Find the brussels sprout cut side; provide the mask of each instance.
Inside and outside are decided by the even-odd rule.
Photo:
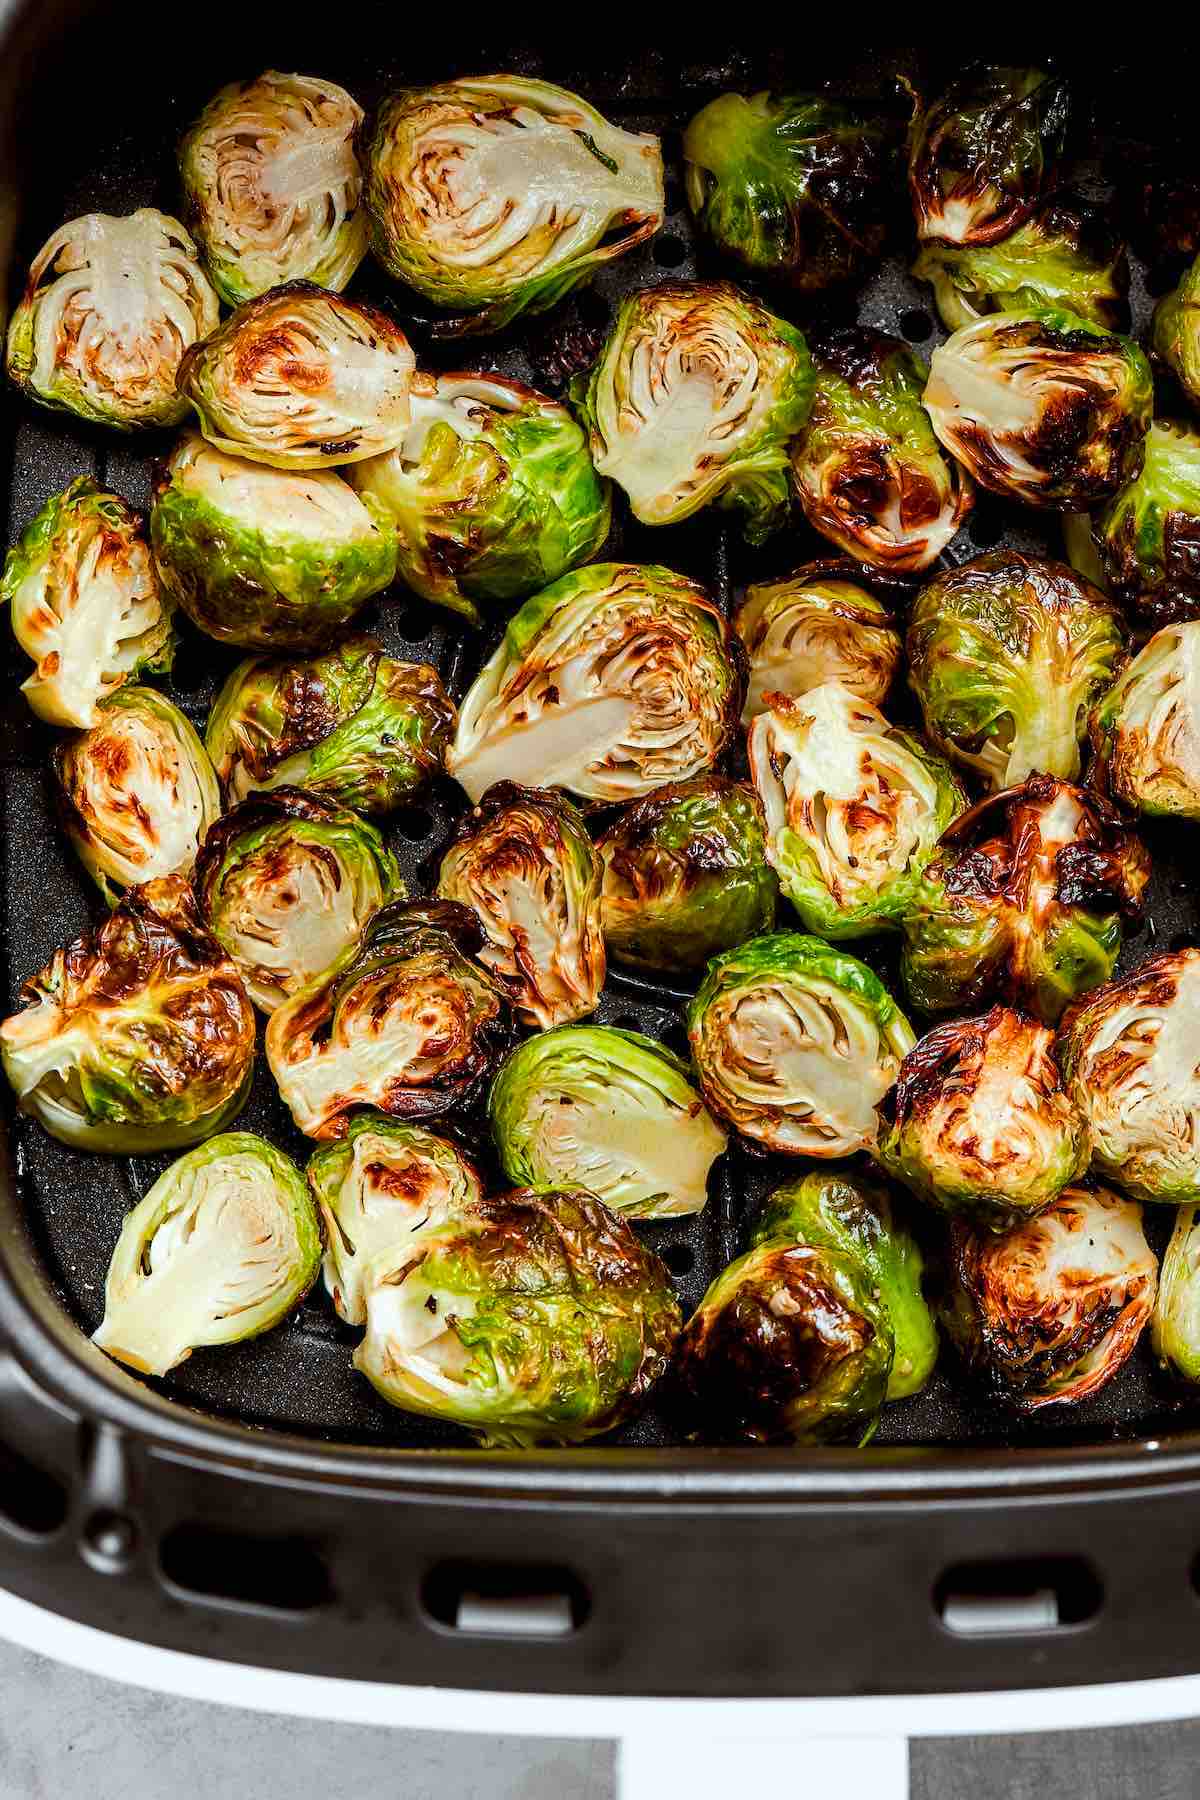
[[[903,641],[886,606],[862,583],[870,578],[853,561],[835,560],[807,564],[782,580],[750,585],[734,622],[749,656],[750,672],[743,723],[748,724],[764,707],[767,693],[781,693],[796,698],[832,680],[855,696],[881,706],[892,685],[903,653]]]
[[[1147,435],[1141,472],[1129,480],[1094,520],[1095,537],[1114,595],[1154,625],[1200,615],[1200,434],[1183,424],[1155,419]]]
[[[1092,739],[1111,792],[1122,803],[1145,814],[1200,819],[1200,621],[1165,626],[1151,638],[1090,715]]]
[[[978,64],[961,73],[933,103],[917,107],[909,134],[909,186],[919,238],[972,246],[993,244],[1008,237],[1028,219],[1043,195],[1053,189],[1066,138],[1070,112],[1069,93],[1065,82],[1040,70]]]
[[[1179,1376],[1192,1383],[1200,1382],[1200,1229],[1197,1206],[1187,1205],[1179,1208],[1171,1238],[1162,1262],[1151,1328],[1151,1342],[1155,1354]]]

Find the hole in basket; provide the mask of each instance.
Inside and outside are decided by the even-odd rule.
[[[944,1573],[934,1588],[933,1602],[944,1626],[955,1635],[976,1638],[1044,1632],[1082,1624],[1098,1615],[1104,1595],[1098,1574],[1089,1562],[1076,1556],[1010,1559],[954,1565]]]
[[[645,1034],[645,1027],[641,1018],[632,1012],[624,1012],[617,1015],[610,1021],[611,1025],[617,1029]]]
[[[692,1271],[695,1261],[695,1254],[688,1244],[677,1243],[664,1246],[660,1252],[661,1258],[673,1275],[677,1277],[684,1277]]]
[[[42,1537],[51,1535],[62,1527],[67,1516],[68,1496],[66,1487],[55,1477],[38,1468],[17,1452],[0,1442],[0,1522],[25,1535]]]
[[[1004,523],[994,514],[985,510],[977,512],[972,516],[969,527],[970,536],[974,544],[982,549],[992,548],[999,543],[1004,534]]]
[[[654,242],[654,258],[659,265],[666,268],[678,268],[686,261],[688,250],[686,243],[674,233],[659,233]]]
[[[660,1040],[664,1045],[686,1060],[690,1057],[690,1042],[686,1028],[681,1020],[672,1024],[659,1034]]]
[[[930,315],[922,309],[909,309],[899,316],[899,325],[903,336],[910,342],[917,343],[926,341],[931,335],[933,330],[933,321]]]
[[[397,809],[391,816],[391,822],[400,835],[412,842],[422,842],[431,837],[435,829],[435,822],[428,812],[418,806],[404,806]]]
[[[582,1582],[571,1570],[551,1565],[518,1566],[453,1561],[437,1564],[426,1574],[421,1587],[421,1604],[430,1621],[457,1632],[521,1639],[565,1637],[578,1630],[591,1612],[590,1595]]]
[[[389,607],[387,616],[389,622],[401,638],[412,643],[424,642],[432,633],[434,624],[428,605],[413,601],[402,601]]]
[[[184,1523],[165,1534],[160,1547],[160,1567],[164,1580],[183,1595],[204,1601],[294,1614],[311,1612],[328,1603],[333,1594],[330,1579],[324,1560],[312,1546],[298,1539],[264,1538]]]

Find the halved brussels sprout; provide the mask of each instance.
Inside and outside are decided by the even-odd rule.
[[[1005,1007],[994,1007],[979,1018],[950,1021],[931,1030],[906,1056],[896,1084],[880,1105],[882,1124],[875,1154],[881,1166],[929,1204],[988,1230],[1001,1231],[1051,1205],[1063,1188],[1087,1173],[1091,1148],[1086,1116],[1066,1093],[1054,1056],[1051,1030]]]
[[[80,477],[61,493],[52,496],[8,552],[0,578],[0,604],[10,603],[14,636],[37,666],[21,687],[35,713],[51,725],[86,728],[98,723],[100,703],[121,686],[143,672],[164,672],[171,667],[175,645],[170,610],[160,590],[141,519],[121,498],[98,488],[88,477]]]
[[[1134,342],[1064,310],[1046,309],[1019,314],[1002,312],[962,327],[933,352],[923,400],[937,438],[983,488],[1030,507],[1069,512],[1088,511],[1109,498],[1142,468],[1145,438],[1153,413],[1153,380],[1148,361]]]
[[[949,823],[966,807],[968,797],[948,764],[914,735],[889,724],[879,710],[831,681],[796,700],[774,693],[749,729],[748,748],[752,777],[765,813],[767,857],[806,928],[833,940],[860,937],[898,924],[922,886],[924,871]]]
[[[111,1357],[146,1375],[163,1376],[187,1359],[194,1349],[243,1341],[277,1326],[310,1290],[320,1266],[321,1238],[317,1215],[301,1172],[289,1157],[255,1134],[224,1132],[175,1161],[127,1216],[108,1269],[104,1318],[92,1340]]]
[[[461,328],[476,331],[496,331],[524,312],[542,312],[609,260],[625,253],[658,231],[664,216],[662,154],[657,136],[621,130],[575,94],[545,81],[501,75],[394,93],[382,105],[369,151],[366,194],[374,252],[390,274],[438,305],[474,314]]]
[[[1009,787],[1033,771],[1070,778],[1078,776],[1090,709],[1111,683],[1124,658],[1124,633],[1118,608],[1065,564],[1000,548],[942,573],[922,591],[912,611],[907,640],[911,685],[920,702],[927,732],[934,743],[997,789]]]
[[[517,1448],[577,1443],[611,1429],[632,1414],[667,1367],[682,1321],[666,1268],[620,1217],[585,1191],[519,1191],[478,1201],[371,1266],[367,1295],[367,1331],[353,1362],[390,1405],[459,1423],[478,1433],[484,1446]]]
[[[29,397],[49,407],[123,430],[176,424],[186,416],[187,405],[175,385],[184,353],[218,327],[219,301],[198,263],[196,245],[176,219],[145,207],[124,218],[94,212],[64,224],[47,241],[32,264],[23,294],[8,323],[7,374]]]
[[[370,1113],[351,1118],[345,1138],[316,1150],[307,1165],[308,1180],[325,1225],[324,1281],[339,1315],[352,1326],[366,1324],[370,1270],[377,1260],[418,1244],[423,1233],[475,1206],[484,1196],[476,1170],[452,1144],[422,1128]]]
[[[616,960],[636,968],[663,973],[683,973],[702,968],[711,957],[775,926],[778,881],[766,860],[762,805],[747,787],[712,774],[668,785],[625,809],[597,844],[603,867],[601,915],[608,950]]]
[[[919,237],[963,245],[988,245],[1008,237],[1023,224],[1055,182],[1065,144],[1070,111],[1067,83],[1040,70],[977,64],[955,78],[937,99],[916,111],[909,135],[909,186]]]
[[[189,431],[156,473],[150,532],[158,571],[166,590],[200,629],[219,641],[262,649],[300,650],[320,648],[375,594],[390,584],[396,572],[396,546],[390,519],[370,494],[360,495],[335,471],[284,471],[229,456]]]
[[[571,573],[525,603],[509,622],[504,638],[462,702],[456,736],[445,766],[476,802],[497,779],[564,787],[589,800],[622,801],[709,769],[727,745],[740,716],[743,689],[736,641],[727,622],[699,585],[662,567],[601,563]]]
[[[897,573],[913,573],[929,568],[952,540],[975,501],[972,484],[956,462],[942,454],[921,399],[929,371],[904,341],[858,326],[828,332],[813,343],[816,384],[811,414],[791,448],[791,468],[800,502],[809,524],[856,560]]]
[[[1151,330],[1151,344],[1154,352],[1174,375],[1193,405],[1200,405],[1200,256],[1184,274],[1175,288],[1158,302],[1154,312]]]
[[[1114,595],[1154,625],[1200,615],[1200,434],[1184,424],[1158,419],[1152,423],[1145,441],[1145,454],[1140,473],[1126,483],[1093,522],[1096,540]]]
[[[235,967],[200,921],[187,880],[171,875],[133,890],[103,923],[55,954],[48,966],[21,987],[25,1009],[0,1023],[0,1056],[22,1111],[33,1115],[53,1137],[77,1148],[127,1155],[189,1146],[227,1127],[244,1106],[253,1075],[256,1016]]]
[[[410,389],[416,362],[404,333],[378,308],[342,298],[310,282],[296,280],[245,303],[182,359],[178,376],[179,392],[194,406],[203,436],[220,451],[282,469],[313,470],[355,462],[388,451],[400,442],[410,422]]]
[[[1108,1384],[1126,1362],[1151,1316],[1157,1284],[1157,1262],[1143,1235],[1141,1207],[1102,1188],[1067,1187],[1047,1211],[1001,1235],[976,1231],[959,1220],[952,1226],[949,1293],[942,1320],[963,1356],[995,1394],[1024,1411],[1085,1400]]]
[[[509,1055],[492,1086],[489,1104],[491,1126],[504,1171],[510,1180],[537,1188],[583,1185],[624,1216],[651,1219],[696,1213],[705,1206],[710,1169],[726,1147],[726,1135],[710,1116],[678,1056],[640,1033],[599,1026],[567,1026],[529,1039]]]
[[[367,251],[368,232],[356,146],[364,112],[344,89],[333,82],[269,70],[253,81],[231,83],[212,97],[180,146],[180,169],[188,218],[218,292],[231,307],[291,280],[304,279],[336,291],[344,289]]]
[[[405,896],[399,865],[374,827],[362,817],[315,794],[285,787],[252,796],[236,805],[213,825],[200,851],[193,884],[205,922],[238,967],[251,998],[267,1014],[317,976],[357,940],[366,921],[387,901]]]
[[[766,693],[781,693],[797,698],[828,681],[837,681],[852,694],[877,705],[882,704],[893,682],[903,651],[903,641],[886,607],[863,584],[864,577],[856,563],[839,560],[811,562],[781,580],[749,585],[734,624],[749,653],[749,682],[742,723],[748,724],[763,707]]]
[[[876,1106],[898,1075],[901,1060],[916,1040],[910,1026],[878,978],[862,962],[812,936],[783,932],[764,935],[714,960],[687,1011],[689,1037],[703,1095],[712,1111],[746,1138],[770,1150],[828,1160],[872,1147],[877,1131]]]
[[[478,806],[461,823],[441,863],[437,894],[473,910],[486,937],[478,958],[501,984],[522,1021],[537,1030],[569,1022],[594,1012],[604,984],[606,965],[600,903],[601,864],[580,813],[562,794],[501,781],[487,790]]]
[[[190,873],[205,834],[221,813],[221,795],[212,763],[192,725],[172,702],[151,687],[128,686],[118,689],[100,706],[97,725],[55,747],[53,763],[64,826],[83,864],[110,906],[129,887],[174,873]]]
[[[369,1106],[409,1121],[434,1118],[470,1107],[511,1044],[515,1026],[505,993],[470,957],[482,947],[483,933],[473,913],[449,901],[395,901],[376,912],[357,941],[320,974],[277,1007],[266,1028],[265,1047],[270,1069],[299,1129],[316,1139],[344,1137],[350,1111]]]
[[[231,803],[253,792],[285,785],[301,787],[366,814],[384,814],[412,797],[443,764],[446,743],[456,715],[435,668],[395,661],[372,638],[356,635],[320,657],[302,661],[250,659],[235,667],[213,705],[206,731],[206,746]]]
[[[1151,1327],[1151,1341],[1154,1352],[1179,1375],[1190,1382],[1200,1381],[1200,1235],[1197,1206],[1179,1207],[1171,1238],[1162,1261]]]
[[[1091,736],[1111,793],[1124,804],[1147,815],[1179,816],[1200,821],[1200,620],[1162,627],[1146,644],[1091,713]]]
[[[399,575],[413,591],[480,624],[490,604],[524,599],[596,554],[610,529],[610,491],[594,470],[582,429],[567,408],[511,379],[489,374],[417,375],[412,395],[412,423],[397,449],[354,466],[350,477],[361,494],[374,498],[396,528]]]

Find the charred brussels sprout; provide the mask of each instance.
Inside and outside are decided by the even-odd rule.
[[[990,245],[1008,237],[1027,220],[1044,194],[1053,189],[1066,138],[1070,112],[1067,84],[1042,71],[981,64],[958,76],[936,100],[916,111],[909,136],[909,186],[919,238],[964,245]]]
[[[795,698],[833,680],[858,697],[878,705],[886,698],[900,662],[904,644],[886,607],[865,586],[858,566],[854,562],[828,561],[807,564],[782,580],[748,586],[735,626],[747,649],[750,669],[743,723],[748,724],[763,707],[766,694],[780,692]]]
[[[21,687],[34,713],[52,725],[86,728],[97,724],[101,702],[140,673],[168,671],[175,651],[170,611],[161,592],[140,518],[123,500],[82,477],[48,500],[7,555],[0,578],[0,604],[10,603],[14,637],[37,666]]]
[[[1126,483],[1094,521],[1095,537],[1114,595],[1150,622],[1160,624],[1200,615],[1200,434],[1181,424],[1156,419],[1147,433],[1142,471]]]
[[[649,1219],[696,1213],[705,1206],[709,1171],[726,1146],[725,1134],[712,1119],[688,1077],[684,1064],[663,1046],[635,1032],[596,1026],[569,1026],[534,1037],[510,1054],[493,1084],[489,1104],[492,1131],[508,1179],[538,1188],[585,1185],[609,1206],[627,1216]]]
[[[1187,1381],[1200,1383],[1200,1233],[1195,1205],[1179,1208],[1171,1238],[1162,1262],[1151,1327],[1151,1343],[1156,1355]]]
[[[113,1358],[142,1373],[161,1377],[188,1358],[194,1349],[243,1341],[275,1327],[297,1306],[312,1285],[320,1266],[321,1240],[317,1215],[302,1175],[289,1157],[248,1131],[220,1134],[174,1162],[126,1218],[107,1273],[105,1316],[92,1340]]]
[[[1200,821],[1200,621],[1165,626],[1151,638],[1092,712],[1091,736],[1111,793],[1128,807],[1150,815],[1177,815]]]
[[[1193,405],[1200,405],[1200,257],[1198,257],[1173,290],[1159,301],[1153,317],[1151,340],[1154,352],[1176,377]]]

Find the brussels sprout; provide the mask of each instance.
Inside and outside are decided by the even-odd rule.
[[[736,641],[726,621],[698,585],[662,567],[601,563],[571,573],[525,603],[509,622],[504,638],[465,696],[445,766],[476,802],[494,781],[505,779],[562,787],[589,800],[622,801],[708,770],[721,754],[736,728],[744,696]]]
[[[1140,474],[1129,480],[1094,520],[1095,537],[1115,596],[1155,625],[1200,615],[1200,435],[1187,426],[1160,419],[1153,422],[1145,440],[1145,455]]]
[[[1200,405],[1200,256],[1184,274],[1175,288],[1159,300],[1154,312],[1151,330],[1151,344],[1154,353],[1176,378],[1193,405]]]
[[[1066,310],[1044,309],[1023,314],[1000,313],[964,326],[933,352],[923,400],[937,438],[985,489],[1031,507],[1068,512],[1091,510],[1139,473],[1153,410],[1153,379],[1146,358],[1132,339],[1109,332]]]
[[[618,1425],[636,1409],[667,1366],[682,1322],[667,1270],[624,1221],[586,1191],[519,1191],[478,1201],[371,1265],[367,1299],[367,1331],[353,1361],[386,1401],[407,1411],[458,1422],[478,1433],[484,1446],[513,1448],[578,1443]]]
[[[752,790],[721,777],[711,775],[668,785],[625,809],[598,843],[603,869],[601,915],[608,951],[619,962],[654,973],[682,973],[702,969],[711,957],[775,926],[778,881],[766,860],[763,812]]]
[[[761,936],[713,961],[687,1012],[689,1036],[703,1094],[711,1110],[746,1138],[770,1150],[828,1160],[871,1147],[878,1129],[875,1107],[896,1078],[903,1057],[915,1041],[910,1026],[876,976],[855,958],[811,936],[782,932]]]
[[[254,1002],[267,1014],[309,982],[359,939],[360,930],[383,903],[406,894],[399,866],[374,827],[358,815],[315,794],[285,787],[252,796],[232,808],[209,830],[196,865],[194,884],[198,904],[209,928],[234,961]]]
[[[347,300],[309,282],[295,281],[243,304],[217,330],[186,353],[178,371],[178,390],[194,406],[203,436],[219,450],[280,469],[313,470],[357,461],[388,451],[401,441],[410,421],[410,390],[415,364],[407,338],[385,313],[364,303]]]
[[[1065,513],[1060,516],[1065,558],[1078,575],[1105,594],[1109,591],[1108,576],[1094,537],[1092,517],[1085,513]]]
[[[566,1023],[594,1012],[604,984],[606,965],[600,906],[601,865],[580,813],[562,794],[501,781],[487,790],[478,806],[461,822],[441,864],[437,893],[474,911],[486,937],[478,958],[500,982],[522,1022],[536,1029]]]
[[[1142,1232],[1141,1207],[1104,1189],[1068,1187],[1047,1211],[1001,1235],[977,1231],[957,1220],[951,1229],[950,1290],[942,1321],[964,1357],[996,1395],[1026,1411],[1088,1399],[1109,1383],[1128,1359],[1152,1314],[1158,1267]]]
[[[206,732],[206,746],[231,803],[255,791],[286,785],[300,787],[365,814],[384,814],[412,797],[441,766],[455,713],[436,671],[428,665],[396,662],[370,637],[356,635],[322,656],[305,661],[244,660],[229,676],[211,711]]]
[[[217,640],[247,647],[298,651],[322,647],[369,598],[391,583],[396,571],[396,547],[390,519],[370,494],[360,495],[334,471],[282,471],[229,456],[188,432],[156,474],[150,531],[158,570],[166,591],[204,632]]]
[[[1197,1285],[1200,1268],[1200,1241],[1197,1230],[1197,1208],[1193,1206],[1179,1207],[1171,1238],[1162,1262],[1151,1325],[1151,1342],[1155,1354],[1189,1382],[1200,1382],[1200,1290]]]
[[[503,1168],[510,1180],[537,1188],[583,1185],[624,1216],[651,1219],[696,1213],[704,1208],[710,1169],[726,1147],[726,1135],[711,1118],[679,1057],[640,1033],[599,1026],[566,1026],[524,1042],[507,1058],[493,1085],[489,1102],[490,1121]]]
[[[863,936],[898,924],[921,888],[924,871],[944,830],[967,805],[967,796],[947,763],[912,734],[891,726],[878,709],[831,681],[794,701],[781,694],[769,695],[770,707],[754,720],[747,740],[752,775],[766,818],[766,855],[807,929],[836,940]]]
[[[325,1283],[340,1317],[353,1326],[367,1323],[368,1274],[377,1259],[417,1245],[423,1232],[474,1207],[484,1196],[477,1172],[453,1145],[426,1130],[375,1114],[361,1114],[351,1119],[343,1140],[320,1147],[310,1159],[306,1173],[325,1225]]]
[[[146,207],[125,218],[93,213],[66,223],[51,236],[33,262],[23,294],[8,323],[7,374],[33,400],[121,430],[172,425],[185,418],[188,406],[175,387],[184,352],[215,329],[219,319],[218,299],[200,267],[194,242],[176,219]]]
[[[344,290],[366,252],[368,232],[361,196],[363,182],[355,147],[364,114],[352,97],[336,83],[269,70],[255,80],[227,85],[214,96],[185,136],[180,149],[180,169],[188,219],[220,296],[233,307],[288,281],[304,279],[333,290]]]
[[[1200,620],[1163,627],[1150,639],[1092,711],[1090,726],[1093,744],[1111,794],[1127,806],[1148,815],[1179,816],[1200,821]]]
[[[881,254],[887,234],[890,189],[894,178],[892,151],[883,125],[848,105],[821,93],[752,94],[723,93],[695,114],[682,139],[688,206],[720,251],[738,261],[750,273],[778,277],[798,292],[809,293],[861,276]]]
[[[144,1374],[163,1376],[188,1358],[194,1349],[243,1341],[277,1326],[310,1290],[320,1265],[321,1241],[317,1215],[301,1173],[289,1157],[252,1132],[224,1132],[176,1160],[126,1218],[108,1270],[105,1315],[92,1340],[115,1359]]]
[[[437,305],[474,314],[459,328],[478,332],[498,330],[522,313],[544,311],[609,260],[625,253],[660,229],[664,215],[662,155],[657,136],[620,130],[575,94],[543,81],[503,75],[397,92],[383,103],[369,150],[366,193],[373,251],[389,273]]]
[[[255,1015],[236,969],[199,920],[187,881],[171,875],[133,890],[101,925],[63,949],[20,990],[26,1008],[0,1023],[0,1056],[22,1111],[32,1114],[52,1136],[74,1147],[122,1155],[186,1147],[227,1127],[245,1104],[254,1070]]]
[[[904,341],[859,326],[832,331],[814,343],[815,395],[807,424],[791,446],[791,467],[799,499],[809,524],[856,560],[897,573],[913,573],[928,568],[950,543],[974,503],[973,487],[956,462],[942,454],[921,399],[929,371]]]
[[[448,901],[396,901],[377,911],[358,940],[315,978],[276,1007],[266,1030],[265,1047],[270,1069],[299,1129],[316,1139],[344,1137],[350,1110],[370,1106],[406,1120],[431,1119],[470,1106],[511,1044],[515,1024],[501,988],[469,957],[482,947],[483,934],[473,913]]]
[[[1150,866],[1145,851],[1112,808],[1099,795],[1043,775],[1033,775],[1020,786],[995,794],[960,816],[944,835],[942,854],[927,866],[925,884],[902,921],[905,942],[900,970],[911,1002],[925,1012],[964,1010],[993,997],[1006,999],[1053,1025],[1073,999],[1109,979],[1122,943],[1122,921],[1137,921]]]
[[[920,594],[910,617],[907,644],[911,685],[920,702],[928,736],[954,759],[978,772],[992,788],[1006,788],[1035,771],[1070,778],[1078,776],[1090,708],[1111,683],[1124,657],[1123,623],[1116,607],[1065,564],[999,548],[940,574]]]
[[[21,686],[34,712],[51,725],[86,728],[98,723],[100,704],[125,682],[144,672],[169,670],[175,647],[169,608],[160,590],[140,518],[123,500],[82,477],[49,499],[6,556],[0,578],[0,604],[11,603],[13,634],[37,667]]]
[[[885,606],[865,587],[859,565],[841,559],[809,563],[782,580],[750,585],[734,622],[749,655],[749,682],[742,723],[748,724],[763,708],[765,695],[778,692],[797,698],[828,681],[837,681],[853,695],[881,705],[893,683],[904,645]]]
[[[972,246],[993,244],[1007,238],[1029,218],[1044,195],[1053,189],[1065,144],[1070,112],[1069,92],[1064,81],[1039,70],[977,64],[955,78],[939,97],[914,113],[909,142],[909,186],[919,238]]]
[[[609,533],[611,507],[609,487],[596,476],[581,427],[565,407],[514,381],[493,374],[417,375],[412,396],[412,424],[396,450],[356,465],[350,477],[361,494],[374,499],[395,525],[400,577],[419,595],[481,624],[489,604],[524,599],[597,553]]]
[[[153,688],[128,686],[118,689],[100,707],[97,725],[56,747],[53,763],[64,826],[83,864],[109,904],[115,904],[124,889],[166,875],[191,872],[202,839],[221,813],[221,796],[214,770],[196,731],[176,706]]]

